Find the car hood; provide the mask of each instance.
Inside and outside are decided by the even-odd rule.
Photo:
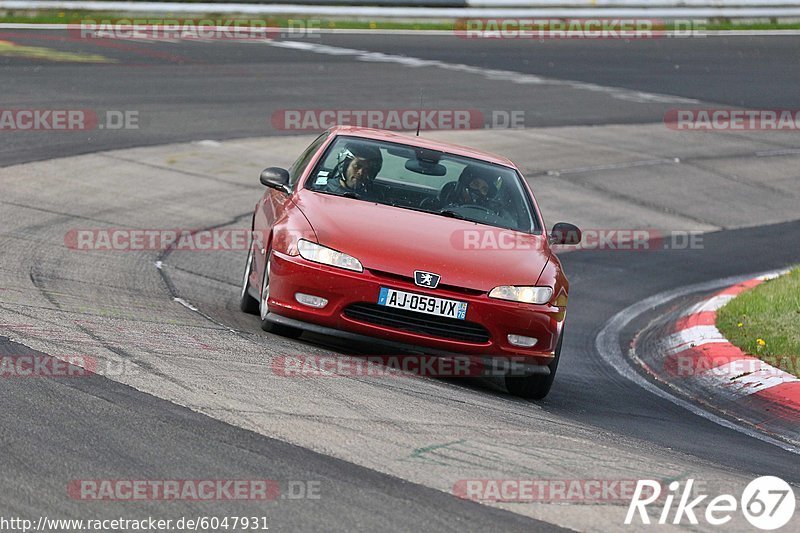
[[[321,244],[353,256],[360,260],[365,269],[413,278],[416,269],[441,275],[440,284],[487,291],[498,285],[532,285],[536,283],[549,258],[550,253],[545,236],[512,231],[422,212],[304,190],[296,197],[296,202],[312,226]]]

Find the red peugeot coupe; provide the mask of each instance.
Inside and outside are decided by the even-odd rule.
[[[259,180],[268,188],[256,205],[252,223],[254,238],[247,257],[241,292],[241,310],[260,315],[263,330],[294,337],[306,331],[375,342],[434,355],[459,354],[524,361],[524,372],[505,375],[505,384],[510,393],[529,398],[544,398],[552,386],[562,344],[569,284],[551,245],[579,243],[580,231],[571,224],[559,223],[548,233],[531,190],[515,165],[505,158],[454,145],[385,131],[339,126],[325,132],[312,142],[289,169],[265,168]]]

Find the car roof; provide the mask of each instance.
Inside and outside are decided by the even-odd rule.
[[[415,136],[401,134],[391,131],[359,127],[339,125],[328,129],[332,135],[343,135],[375,140],[400,143],[417,147],[439,151],[454,155],[478,159],[492,163],[510,167],[517,169],[516,165],[507,158],[494,154],[455,144],[438,141]]]

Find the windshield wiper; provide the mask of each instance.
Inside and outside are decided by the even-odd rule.
[[[446,217],[458,219],[462,220],[466,220],[466,218],[462,215],[461,214],[451,210],[443,209],[445,210],[436,211],[435,213],[439,214]]]
[[[340,195],[347,198],[357,199],[359,199],[362,197],[357,193],[349,191],[347,191],[343,193]]]
[[[390,204],[385,204],[383,205],[388,205],[392,207],[411,210],[421,212],[430,213],[431,211],[422,208],[411,206],[403,205],[395,203],[388,203]]]
[[[398,208],[411,210],[425,213],[441,215],[442,216],[463,220],[470,220],[460,214],[454,211],[445,209],[446,210],[434,211],[417,207],[402,205],[394,203],[382,204],[387,205]]]

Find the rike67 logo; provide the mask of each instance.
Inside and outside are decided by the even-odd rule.
[[[734,514],[740,511],[751,525],[760,530],[775,530],[789,523],[794,514],[796,502],[794,493],[790,485],[780,478],[772,476],[764,476],[755,479],[746,486],[739,499],[730,494],[722,494],[705,501],[711,496],[693,491],[694,479],[688,479],[682,489],[679,481],[674,481],[669,484],[667,494],[662,498],[662,486],[657,480],[638,480],[624,523],[628,525],[640,523],[646,525],[671,523],[676,525],[688,523],[694,525],[699,525],[698,516],[705,519],[706,523],[715,526],[720,526],[730,522]],[[650,516],[648,506],[654,504],[656,514],[655,518]],[[704,503],[704,513],[699,512]]]

